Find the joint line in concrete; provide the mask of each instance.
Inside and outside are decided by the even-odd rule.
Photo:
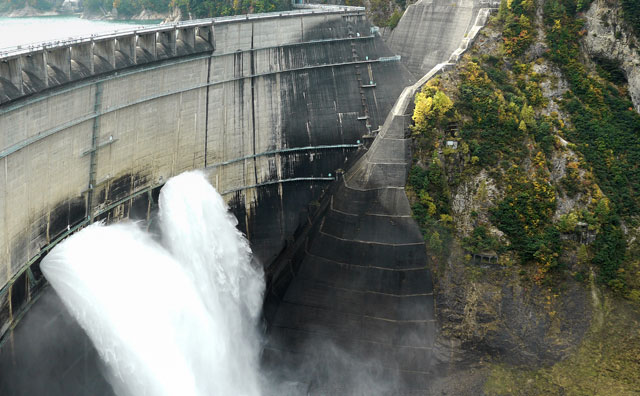
[[[212,169],[218,167],[227,165],[259,157],[285,153],[297,152],[304,151],[311,151],[331,149],[346,148],[357,148],[363,145],[361,144],[340,144],[338,145],[326,145],[312,146],[289,148],[284,148],[277,150],[272,150],[255,154],[245,156],[217,163],[208,166],[204,169]]]
[[[396,189],[401,190],[405,190],[405,186],[386,186],[370,188],[359,188],[350,186],[347,182],[346,178],[344,178],[344,186],[349,189],[351,190],[363,192],[372,191],[383,190]]]
[[[335,312],[349,316],[360,317],[375,320],[400,324],[421,323],[433,323],[437,322],[433,319],[418,319],[400,320],[384,318],[358,313],[349,312],[320,306],[283,300],[282,304],[286,304],[294,306],[305,307],[321,311]],[[290,328],[293,329],[297,329],[299,328]],[[299,329],[303,331],[305,330]]]
[[[236,188],[224,191],[219,194],[224,195],[231,193],[248,189],[260,187],[269,185],[285,183],[289,182],[308,181],[333,181],[337,180],[333,177],[300,177],[296,178],[282,179],[278,180],[270,181]]]
[[[379,320],[388,322],[401,323],[431,323],[436,321],[433,319],[417,319],[401,320],[384,318],[368,315],[361,313],[357,313],[349,312],[317,305],[308,304],[295,302],[287,300],[283,300],[283,303],[295,306],[308,307],[313,309],[325,311],[336,312],[347,315],[352,316],[356,316],[375,320]]]
[[[328,282],[320,279],[307,277],[308,276],[299,276],[299,279],[301,279],[319,283],[321,286],[326,287],[332,289],[344,291],[352,293],[361,294],[370,294],[379,295],[397,298],[418,297],[433,296],[433,292],[425,293],[401,294],[388,293],[370,290],[360,290],[341,287],[329,284]]]
[[[377,245],[390,246],[415,246],[424,245],[424,242],[403,243],[399,244],[391,243],[368,241],[353,239],[348,239],[339,237],[332,234],[327,233],[320,229],[319,232],[329,237],[337,239],[348,242],[353,242],[357,243]]]
[[[324,257],[316,255],[312,253],[307,249],[304,254],[311,256],[327,261],[335,263],[340,265],[371,269],[386,271],[400,272],[407,271],[415,271],[428,270],[427,266],[420,267],[398,268],[392,268],[373,266],[357,264],[341,262]]]
[[[215,52],[211,54],[211,58],[221,57],[233,55],[237,55],[238,53],[255,52],[266,50],[308,45],[317,44],[321,44],[339,42],[347,41],[368,40],[376,38],[374,35],[369,35],[367,36],[353,37],[349,37],[329,39],[322,39],[305,41],[273,46],[269,46],[252,48],[243,50],[238,50],[230,52],[215,53]],[[395,60],[395,57],[382,57],[380,61]]]
[[[365,213],[359,214],[351,213],[336,209],[333,206],[333,201],[332,201],[330,209],[331,211],[347,216],[354,216],[358,217],[363,216],[375,216],[380,217],[401,218],[412,218],[412,216],[410,215],[385,214],[371,213]]]

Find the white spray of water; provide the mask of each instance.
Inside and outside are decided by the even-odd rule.
[[[108,378],[118,395],[132,396],[181,395],[260,395],[260,385],[258,356],[260,348],[257,327],[264,289],[263,271],[252,264],[250,246],[235,226],[238,222],[228,211],[221,197],[199,172],[189,172],[170,179],[162,189],[160,197],[160,218],[163,243],[156,242],[135,223],[122,223],[109,226],[93,224],[56,247],[42,262],[42,271],[69,310],[88,334],[106,365]]]

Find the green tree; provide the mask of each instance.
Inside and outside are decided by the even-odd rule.
[[[443,248],[443,244],[440,235],[437,231],[433,231],[430,236],[428,245],[430,250],[434,252],[439,254]]]
[[[394,29],[398,24],[403,14],[396,9],[391,15],[388,20],[386,24],[389,28]]]
[[[501,0],[500,5],[498,11],[497,17],[500,22],[505,22],[509,11],[507,3],[507,0]]]

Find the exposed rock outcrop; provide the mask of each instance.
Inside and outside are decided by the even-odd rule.
[[[439,276],[435,289],[438,319],[445,337],[453,337],[461,341],[466,348],[487,352],[494,357],[511,364],[533,366],[553,363],[565,357],[579,344],[589,327],[592,308],[587,289],[568,278],[562,291],[540,286],[525,280],[528,274],[513,266],[465,264],[462,248],[454,247],[445,269]]]
[[[624,28],[624,24],[619,14],[621,12],[619,8],[613,8],[604,0],[595,0],[587,12],[585,29],[588,33],[584,39],[584,45],[588,53],[592,56],[599,56],[620,61],[620,67],[624,70],[629,86],[629,93],[637,112],[640,112],[640,55],[637,49],[638,41],[628,30]]]
[[[182,12],[179,7],[175,7],[173,8],[172,8],[168,16],[166,14],[164,17],[164,22],[162,23],[171,23],[176,22],[187,19],[193,19],[191,15],[189,14],[187,18],[183,17]]]
[[[130,18],[133,20],[164,20],[168,18],[167,13],[160,13],[155,11],[144,9],[140,12],[140,13]]]

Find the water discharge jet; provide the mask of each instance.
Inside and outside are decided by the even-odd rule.
[[[105,365],[106,376],[118,395],[260,395],[259,353],[260,345],[257,328],[264,289],[264,280],[261,267],[253,263],[248,242],[235,227],[236,221],[219,195],[200,172],[189,172],[170,179],[161,191],[159,217],[162,236],[159,243],[138,224],[129,222],[106,226],[101,223],[93,224],[55,248],[42,263],[42,271],[70,312],[88,334]]]

